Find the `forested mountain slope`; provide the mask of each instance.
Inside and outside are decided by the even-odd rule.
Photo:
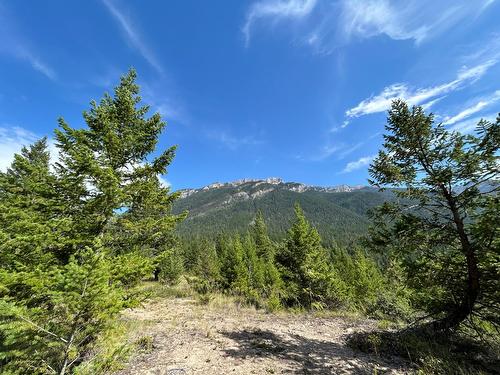
[[[392,196],[390,192],[382,193],[373,188],[360,186],[350,187],[345,185],[334,187],[318,187],[284,181],[274,178],[263,180],[241,180],[230,183],[216,183],[200,189],[183,190],[180,197],[174,205],[174,212],[190,211],[188,217],[177,229],[181,237],[192,236],[211,236],[223,232],[245,232],[258,210],[262,212],[272,236],[278,238],[284,234],[294,214],[294,203],[299,203],[310,221],[317,227],[325,243],[336,242],[346,244],[366,233],[369,223],[367,212],[370,208],[377,206]]]

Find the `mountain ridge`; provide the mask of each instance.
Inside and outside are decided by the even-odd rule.
[[[367,233],[370,222],[367,212],[372,208],[381,204],[392,196],[390,192],[380,192],[372,187],[359,185],[355,186],[343,185],[328,187],[315,186],[294,182],[285,182],[281,179],[273,177],[265,179],[243,179],[225,183],[217,182],[198,189],[180,189],[180,197],[175,201],[173,209],[174,213],[189,212],[187,218],[178,226],[178,232],[183,238],[202,236],[213,237],[221,233],[245,233],[254,219],[257,212],[261,211],[265,219],[272,237],[278,239],[283,236],[293,220],[295,203],[300,204],[306,216],[318,230],[326,243],[351,243]]]
[[[190,195],[202,191],[230,186],[233,187],[237,187],[248,183],[261,184],[280,185],[292,191],[302,192],[310,190],[314,191],[335,192],[347,192],[369,187],[364,185],[351,185],[343,184],[332,186],[326,186],[310,185],[302,183],[289,181],[285,182],[282,178],[276,177],[270,177],[263,179],[254,179],[246,178],[237,180],[230,182],[215,182],[200,188],[188,189],[182,189],[178,190],[181,198],[185,198]]]

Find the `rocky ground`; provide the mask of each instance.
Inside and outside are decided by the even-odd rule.
[[[144,348],[132,356],[125,368],[117,373],[123,375],[136,375],[247,374],[404,374],[408,372],[405,362],[397,358],[385,359],[354,351],[345,345],[345,339],[351,333],[373,329],[377,324],[372,321],[335,317],[321,317],[309,314],[276,313],[272,314],[226,302],[202,304],[191,298],[165,298],[152,300],[142,307],[126,312],[124,318],[132,322],[134,327],[130,339]]]

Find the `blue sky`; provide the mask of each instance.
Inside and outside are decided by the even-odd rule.
[[[116,84],[120,75],[133,66],[137,70],[144,100],[163,115],[168,124],[159,144],[162,149],[178,143],[178,153],[165,179],[176,189],[201,186],[217,181],[274,176],[315,185],[366,184],[367,166],[381,145],[386,113],[392,99],[402,97],[412,104],[423,105],[450,128],[470,132],[480,117],[494,119],[500,107],[500,0],[416,0],[400,1],[378,0],[308,0],[210,1],[188,0],[156,1],[93,0],[85,1],[0,1],[0,168],[4,169],[21,146],[45,135],[51,136],[58,117],[63,116],[72,126],[83,126],[82,114],[91,99],[98,99]]]

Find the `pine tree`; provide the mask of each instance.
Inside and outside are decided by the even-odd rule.
[[[254,222],[251,228],[255,243],[257,254],[259,257],[268,260],[274,260],[276,248],[269,236],[266,224],[263,216],[261,211],[258,211]]]
[[[296,220],[288,231],[286,239],[283,247],[278,255],[277,260],[282,277],[286,290],[285,302],[290,305],[297,305],[305,307],[317,307],[330,305],[335,302],[332,293],[332,285],[333,277],[331,265],[328,258],[328,255],[321,244],[321,239],[316,229],[312,227],[305,217],[303,212],[298,203],[295,207]]]
[[[243,262],[247,279],[247,288],[246,295],[248,300],[256,304],[260,304],[261,298],[264,292],[264,280],[263,265],[260,258],[257,255],[256,246],[254,240],[251,235],[247,233],[242,244],[243,250]]]
[[[243,257],[243,251],[241,247],[236,245],[236,240],[229,238],[225,235],[218,237],[216,244],[217,252],[220,262],[220,268],[222,280],[222,288],[225,290],[230,290],[238,277],[237,273],[241,265]]]
[[[177,247],[163,251],[157,258],[156,269],[158,273],[158,278],[164,282],[168,284],[177,284],[181,276],[184,271],[184,264],[182,255]]]
[[[255,243],[256,251],[260,262],[263,275],[263,291],[262,293],[265,298],[272,298],[279,300],[283,287],[279,272],[275,264],[276,252],[276,246],[270,239],[265,221],[261,212],[259,210],[252,228],[252,232]]]
[[[194,269],[195,278],[192,278],[191,281],[198,292],[204,294],[213,292],[219,289],[225,278],[221,274],[221,265],[220,258],[217,252],[216,246],[213,242],[206,240],[201,240],[199,245],[202,250],[199,254],[196,265]]]
[[[481,315],[481,306],[487,306],[489,311],[500,310],[491,288],[493,282],[498,287],[498,270],[491,272],[496,252],[491,244],[497,243],[498,231],[481,219],[483,214],[497,212],[491,217],[495,223],[498,215],[500,124],[500,114],[495,123],[484,121],[479,122],[475,136],[446,131],[442,124],[434,124],[434,115],[425,113],[422,107],[409,108],[405,102],[398,100],[393,102],[388,118],[384,146],[370,168],[371,183],[382,188],[386,187],[401,188],[393,192],[402,199],[384,205],[378,211],[378,218],[372,232],[373,247],[392,251],[402,261],[407,273],[409,283],[419,292],[417,302],[437,318],[431,325],[435,330],[447,330],[455,328],[472,314]],[[387,218],[391,218],[392,226],[387,225]]]
[[[158,113],[146,118],[150,107],[140,105],[134,70],[121,79],[113,97],[106,94],[99,104],[92,102],[90,111],[83,114],[88,127],[73,129],[60,118],[60,129],[56,130],[57,146],[61,154],[53,173],[50,169],[46,141],[41,140],[17,155],[10,169],[0,175],[0,240],[0,282],[0,369],[14,373],[69,373],[89,354],[96,339],[122,307],[133,304],[134,300],[128,290],[152,270],[147,257],[156,256],[170,247],[173,227],[182,217],[170,215],[171,202],[177,196],[159,185],[158,174],[164,174],[174,155],[175,148],[170,148],[155,158],[151,157],[164,124]]]
[[[0,173],[0,262],[2,268],[11,270],[30,269],[38,265],[54,264],[64,260],[64,250],[68,240],[64,238],[64,232],[68,230],[71,225],[70,221],[61,216],[61,208],[58,201],[59,193],[56,178],[51,172],[49,166],[50,157],[48,152],[46,139],[41,139],[29,147],[23,147],[20,154],[16,154],[10,168],[4,173]]]
[[[234,279],[231,285],[231,289],[242,295],[249,295],[251,288],[251,284],[248,264],[245,258],[245,250],[238,235],[233,239],[232,243],[230,255],[231,261],[234,262],[232,266],[234,267]]]

